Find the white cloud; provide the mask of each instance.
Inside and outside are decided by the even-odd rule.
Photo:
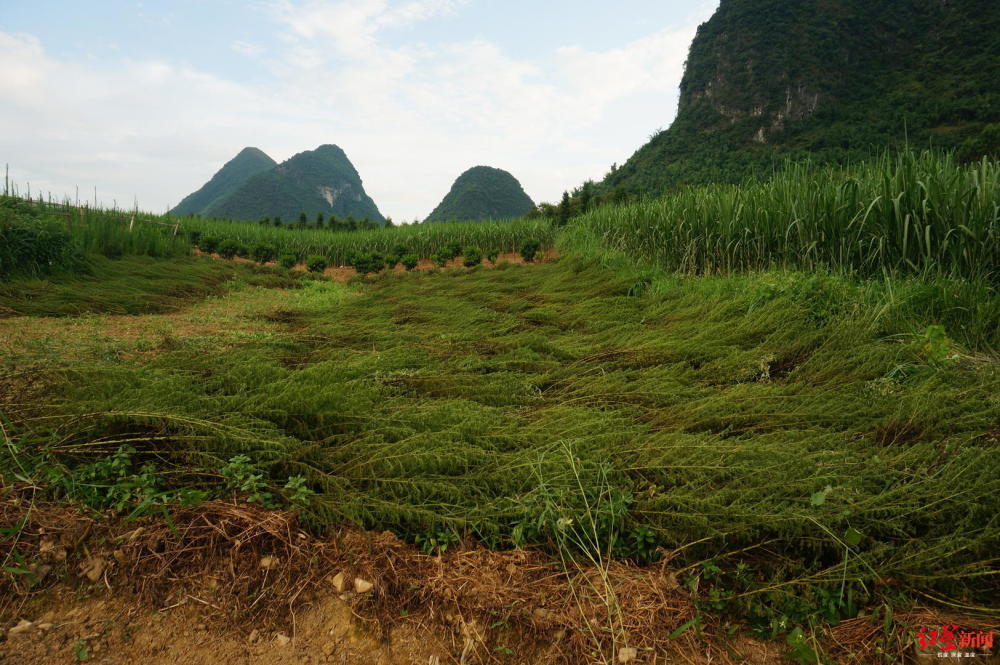
[[[279,161],[322,143],[336,143],[345,149],[383,213],[401,219],[427,216],[460,172],[479,163],[511,170],[535,200],[553,200],[588,178],[600,178],[613,161],[623,162],[655,128],[668,125],[676,105],[677,86],[695,27],[654,33],[612,50],[595,50],[576,46],[553,49],[548,58],[532,61],[512,55],[493,43],[480,40],[434,44],[389,42],[384,30],[430,20],[458,10],[462,0],[365,0],[285,2],[270,5],[282,35],[277,48],[236,41],[230,48],[271,68],[271,82],[245,84],[165,61],[75,61],[54,59],[33,36],[0,34],[0,86],[5,96],[0,115],[0,161],[10,160],[15,176],[58,194],[97,183],[105,198],[130,203],[134,194],[145,206],[160,210],[197,188],[244,146],[256,145]]]
[[[274,4],[273,11],[278,20],[290,30],[289,40],[304,38],[309,40],[320,39],[330,40],[342,56],[360,59],[371,55],[376,47],[377,32],[388,27],[398,27],[418,22],[455,11],[465,0],[412,0],[399,4],[392,5],[386,0],[344,0],[337,2],[314,0],[298,3],[283,0]]]
[[[238,40],[231,43],[230,48],[235,52],[249,58],[258,58],[263,54],[264,50],[260,45],[241,40]]]

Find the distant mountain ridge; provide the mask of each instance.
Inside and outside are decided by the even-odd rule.
[[[205,214],[230,196],[253,176],[274,168],[278,163],[259,149],[254,147],[247,147],[226,164],[204,185],[200,189],[186,197],[172,210],[171,214],[183,216],[199,214]]]
[[[963,160],[1000,152],[1000,2],[985,0],[724,0],[709,21],[699,27],[688,56],[676,120],[604,179],[603,190],[642,194],[658,193],[676,185],[737,181],[751,174],[765,174],[787,156],[831,163],[847,163],[867,157],[871,152],[908,141],[911,146],[956,149]]]
[[[507,171],[486,166],[476,166],[466,171],[457,178],[447,195],[425,220],[429,222],[435,222],[459,220],[478,221],[492,219],[498,220],[516,218],[524,215],[534,208],[534,202],[524,191],[518,180]]]
[[[279,217],[286,223],[296,222],[303,211],[311,222],[320,212],[326,217],[365,219],[380,222],[384,219],[374,202],[365,191],[359,174],[342,149],[335,145],[323,145],[314,150],[301,152],[280,164],[272,163],[269,168],[250,173],[245,168],[239,172],[247,176],[240,182],[235,184],[235,174],[222,174],[228,166],[223,168],[202,190],[222,175],[233,184],[223,196],[216,196],[206,207],[184,214],[200,214],[204,216],[249,221]]]

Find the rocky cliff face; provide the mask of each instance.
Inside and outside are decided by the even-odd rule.
[[[957,149],[969,158],[1000,149],[997,126],[1000,117],[1000,3],[988,0],[724,0],[714,16],[700,27],[690,49],[676,118],[670,129],[658,135],[604,181],[607,188],[640,192],[659,191],[677,184],[732,181],[774,166],[775,156],[808,156],[817,161],[849,161],[901,142]]]

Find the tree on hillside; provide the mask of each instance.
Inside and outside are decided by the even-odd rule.
[[[322,229],[324,226],[324,216],[322,212],[318,212],[316,217],[316,221],[315,225],[317,229]]]
[[[583,184],[580,194],[580,213],[586,213],[590,208],[593,196],[593,182],[589,180]]]
[[[571,203],[569,193],[564,191],[561,201],[556,210],[556,226],[563,226],[567,224],[570,218],[571,212]]]

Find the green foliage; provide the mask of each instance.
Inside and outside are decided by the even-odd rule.
[[[9,439],[19,454],[0,458],[0,473],[14,479],[18,462],[45,458],[29,475],[41,489],[57,483],[66,470],[90,473],[88,482],[65,483],[67,494],[91,483],[123,509],[221,491],[273,506],[281,499],[298,505],[307,524],[390,529],[437,552],[450,534],[464,533],[495,547],[530,544],[564,556],[615,556],[653,562],[662,548],[690,573],[685,582],[702,611],[735,613],[765,636],[786,636],[793,658],[808,658],[813,625],[849,618],[888,599],[877,581],[892,578],[918,591],[970,605],[993,603],[992,590],[981,581],[996,575],[1000,484],[995,432],[1000,384],[991,349],[1000,348],[1000,299],[991,285],[919,272],[859,281],[848,275],[709,262],[693,271],[657,270],[636,258],[672,251],[658,245],[685,216],[633,225],[634,240],[596,232],[608,212],[598,208],[566,228],[561,261],[530,267],[386,278],[348,287],[318,279],[295,291],[254,289],[239,314],[271,322],[277,308],[297,323],[254,336],[197,335],[133,359],[131,342],[76,360],[59,344],[17,349],[3,357],[5,379],[25,367],[46,383],[45,400],[10,407]],[[264,268],[204,260],[161,261],[163,273],[130,275],[134,287],[149,290],[169,273],[203,270],[215,275],[274,275]],[[79,280],[75,292],[79,302],[127,283]],[[840,212],[806,212],[798,189],[782,200],[799,201],[797,218],[827,219],[832,231]],[[707,220],[698,230],[719,256],[745,251],[711,239]],[[725,234],[725,206],[705,205]],[[607,251],[595,238],[632,248],[629,256]],[[966,197],[962,210],[976,209],[975,197]]]
[[[927,328],[923,338],[922,350],[930,363],[940,366],[955,362],[959,357],[953,347],[953,343],[948,337],[943,326],[937,325],[932,325]]]
[[[128,256],[115,261],[96,255],[87,261],[85,272],[52,274],[44,278],[14,278],[0,282],[0,315],[45,316],[75,316],[87,313],[144,314],[170,312],[210,295],[221,294],[227,290],[227,283],[234,280],[274,287],[289,287],[297,284],[287,276],[278,276],[266,269],[250,265],[184,257],[168,260],[137,256]]]
[[[62,486],[69,496],[82,500],[89,505],[97,505],[106,506],[117,511],[122,511],[127,507],[137,505],[140,512],[144,511],[155,499],[158,493],[158,480],[155,466],[150,461],[138,467],[132,457],[138,452],[134,447],[122,444],[116,452],[92,463],[78,467],[72,476],[55,476],[55,486]]]
[[[351,264],[359,274],[364,275],[380,272],[385,266],[385,261],[381,254],[374,252],[368,252],[366,253],[359,253],[354,256]]]
[[[989,161],[963,166],[950,157],[932,153],[887,155],[847,170],[790,165],[771,180],[685,189],[659,199],[621,206],[604,206],[582,217],[569,231],[667,269],[691,273],[789,268],[811,271],[837,270],[872,277],[888,274],[942,275],[1000,283],[1000,163]]]
[[[40,275],[62,269],[74,270],[81,266],[81,258],[71,236],[59,222],[43,218],[36,206],[12,197],[0,196],[0,278],[15,275]]]
[[[463,250],[463,265],[470,268],[482,264],[482,252],[479,248],[473,247],[468,247]]]
[[[326,257],[318,255],[312,255],[306,260],[306,264],[309,271],[315,273],[321,273],[325,271],[328,265]]]
[[[523,242],[519,250],[522,257],[526,262],[533,262],[540,249],[540,244],[536,240],[530,239]]]
[[[498,257],[500,253],[497,249],[492,249],[487,253],[486,257],[488,261],[492,264],[496,264]]]
[[[501,220],[522,217],[534,208],[534,204],[522,188],[519,182],[509,173],[502,170],[484,166],[477,166],[460,175],[447,195],[428,217],[426,222],[443,222],[459,220],[477,221],[482,220]]]
[[[401,263],[404,256],[408,254],[407,248],[403,245],[397,244],[385,255],[387,268],[392,269],[398,264]]]
[[[251,251],[251,256],[253,260],[261,264],[268,263],[275,260],[278,252],[277,248],[273,245],[266,243],[259,243],[261,244],[254,245]]]
[[[404,248],[405,252],[429,259],[436,250],[446,245],[457,245],[456,257],[463,246],[491,247],[500,252],[515,252],[525,239],[535,238],[545,247],[551,247],[555,239],[555,231],[549,220],[541,218],[508,222],[491,222],[413,225],[349,232],[334,232],[330,230],[294,230],[283,227],[265,227],[253,224],[187,218],[180,222],[186,231],[232,239],[251,247],[260,243],[272,244],[283,253],[292,253],[299,257],[320,254],[327,256],[333,265],[348,265],[352,256],[359,252],[377,251],[387,255],[396,253],[398,248]]]
[[[449,546],[459,542],[458,536],[453,531],[438,530],[415,535],[415,542],[426,554],[440,554],[446,552]]]
[[[450,251],[445,248],[439,248],[431,257],[431,261],[440,268],[446,267],[453,257]]]
[[[235,455],[218,471],[224,480],[226,489],[245,497],[248,502],[258,503],[266,507],[277,507],[272,493],[267,490],[268,484],[264,479],[264,473],[245,455]]]
[[[198,249],[203,252],[208,254],[212,254],[216,252],[222,241],[222,239],[215,235],[203,235],[199,237],[198,245]]]
[[[235,240],[228,239],[221,242],[218,247],[218,252],[219,256],[225,259],[232,259],[238,254],[240,246]]]
[[[307,482],[304,476],[299,475],[289,477],[284,487],[288,500],[292,505],[304,508],[310,506],[311,498],[315,493],[312,489],[308,487]]]
[[[289,269],[293,268],[294,266],[298,264],[298,258],[295,254],[289,253],[284,253],[279,256],[279,262],[284,268]]]
[[[400,261],[404,267],[408,271],[412,271],[417,267],[419,260],[416,254],[408,253],[410,254],[405,254],[401,257]]]
[[[688,185],[740,182],[749,177],[766,177],[788,157],[846,166],[871,157],[871,149],[957,149],[964,162],[998,154],[997,126],[1000,121],[1000,63],[995,55],[1000,45],[1000,10],[989,0],[937,3],[914,0],[879,2],[844,0],[814,3],[768,0],[759,2],[725,2],[699,30],[688,55],[677,116],[669,130],[658,132],[620,168],[613,168],[596,191],[601,197],[660,194]]]
[[[71,365],[53,358],[46,420],[14,418],[13,440],[61,442],[50,454],[61,463],[72,449],[88,451],[91,463],[117,450],[82,444],[133,435],[127,476],[139,478],[148,460],[170,465],[172,473],[158,476],[156,492],[202,488],[221,472],[231,492],[263,502],[310,488],[306,517],[319,525],[350,522],[414,537],[439,531],[469,534],[494,546],[530,544],[653,560],[661,546],[689,566],[710,558],[722,572],[700,571],[698,601],[753,617],[756,625],[785,634],[820,608],[843,617],[864,604],[858,587],[889,576],[930,592],[978,599],[1000,527],[993,521],[1000,489],[991,435],[996,423],[998,378],[991,364],[968,362],[959,341],[948,341],[956,361],[933,366],[923,350],[928,300],[924,281],[858,282],[826,276],[827,287],[801,287],[810,275],[780,272],[654,279],[641,297],[627,297],[636,274],[579,258],[529,268],[465,272],[460,279],[405,276],[368,285],[347,298],[341,285],[323,281],[255,305],[265,317],[277,306],[297,317],[293,331],[223,343],[213,338],[186,339],[137,364],[97,357]],[[1000,305],[971,290],[948,289],[952,314],[931,316],[956,331],[972,309],[996,322]],[[830,595],[846,577],[856,600]],[[825,293],[822,319],[813,314],[815,293]],[[901,376],[895,369],[903,362],[916,368]],[[975,484],[966,482],[969,468],[979,469]],[[37,360],[10,357],[17,366]]]

